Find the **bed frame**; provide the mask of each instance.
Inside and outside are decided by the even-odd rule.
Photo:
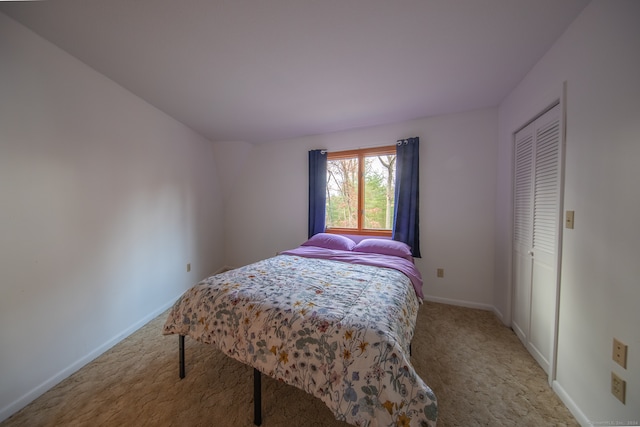
[[[261,377],[262,373],[257,369],[253,367],[254,381],[254,425],[260,426],[262,422],[261,388]],[[184,345],[185,339],[185,335],[179,335],[179,373],[180,379],[185,378],[185,350]]]

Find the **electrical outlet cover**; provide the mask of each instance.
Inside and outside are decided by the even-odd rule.
[[[612,359],[621,366],[626,369],[627,355],[627,345],[614,338],[613,341],[613,350]]]
[[[624,404],[625,403],[626,381],[617,376],[614,372],[611,372],[611,393],[619,400]]]

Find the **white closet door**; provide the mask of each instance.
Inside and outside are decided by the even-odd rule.
[[[515,173],[514,258],[514,330],[534,357],[547,373],[549,373],[554,349],[557,286],[558,246],[560,207],[561,140],[560,135],[560,107],[556,106],[516,134],[515,143]]]
[[[513,289],[513,311],[512,328],[526,347],[529,333],[531,296],[532,260],[531,255],[533,240],[533,128],[529,126],[516,134],[515,140],[514,175],[514,219],[513,272],[515,285]]]
[[[548,374],[552,357],[555,328],[555,317],[557,281],[557,248],[559,228],[560,182],[560,110],[558,105],[536,121],[534,171],[533,242],[533,268],[532,277],[530,341],[534,356]]]

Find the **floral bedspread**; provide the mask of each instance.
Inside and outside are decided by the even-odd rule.
[[[180,334],[217,347],[228,355],[263,372],[320,398],[333,412],[336,418],[357,426],[434,426],[437,418],[436,396],[415,372],[409,360],[409,345],[413,334],[419,303],[409,280],[404,274],[392,269],[287,255],[279,255],[256,263],[207,278],[186,292],[174,305],[164,327],[164,334]]]

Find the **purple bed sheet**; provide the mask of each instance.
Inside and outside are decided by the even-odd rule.
[[[281,254],[338,261],[349,263],[381,267],[394,269],[400,271],[410,279],[416,294],[421,302],[424,298],[422,290],[423,281],[420,273],[412,262],[404,258],[394,256],[371,253],[358,252],[327,249],[314,246],[301,246],[297,248],[281,252]]]

